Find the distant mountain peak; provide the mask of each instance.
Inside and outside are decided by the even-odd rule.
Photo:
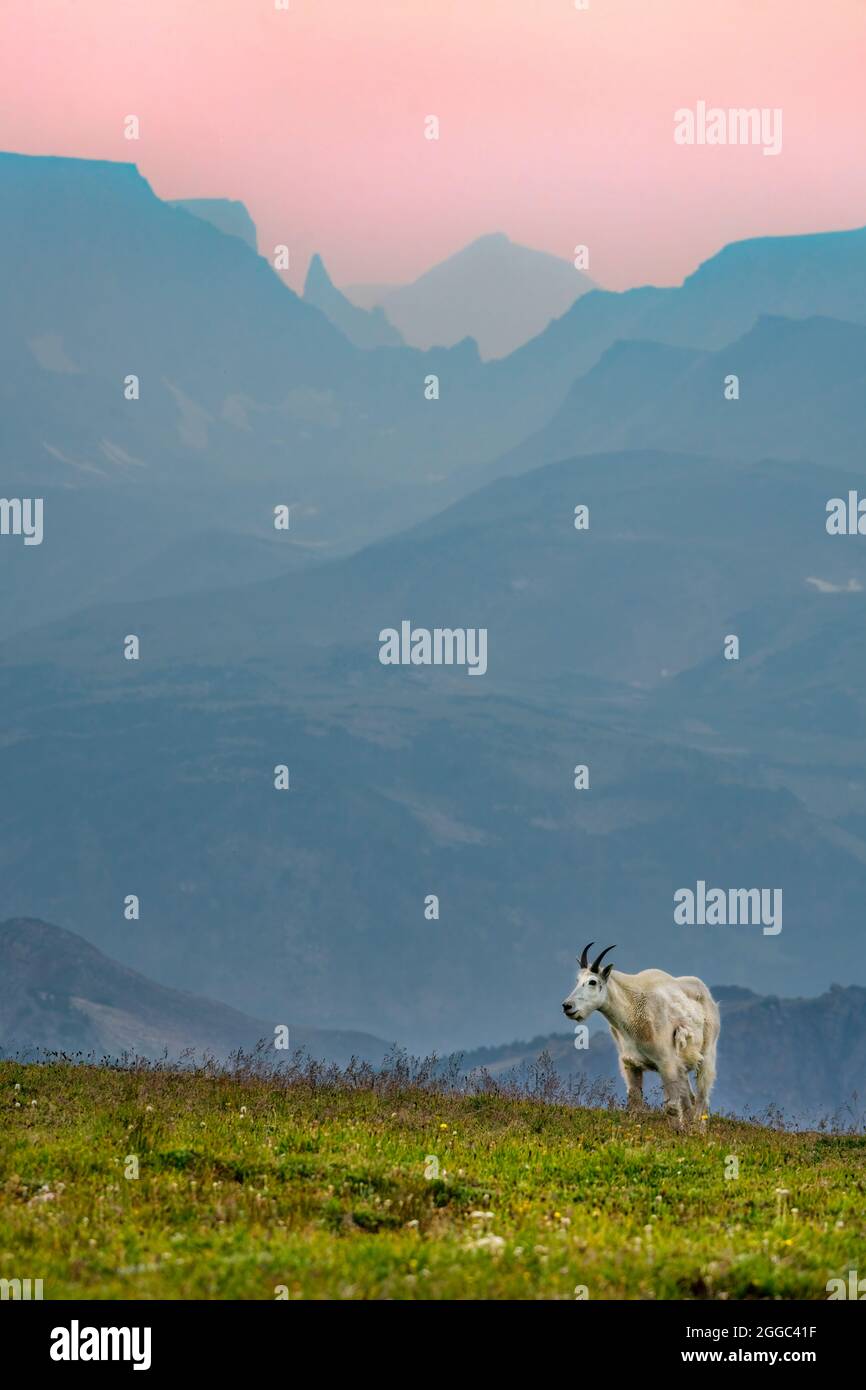
[[[501,230],[483,234],[426,270],[415,281],[401,286],[383,287],[378,303],[409,345],[422,349],[450,347],[467,338],[476,340],[482,358],[503,357],[545,329],[551,320],[565,314],[579,297],[595,287],[594,282],[567,259],[517,243]],[[370,302],[367,288],[362,286],[355,290],[355,302]]]
[[[320,253],[313,253],[310,260],[304,286],[304,299],[311,299],[314,294],[320,291],[334,289],[333,283],[327,271]]]
[[[508,246],[514,244],[508,236],[502,232],[493,232],[483,234],[472,241],[463,249],[463,252],[470,251],[475,248],[491,247],[498,246]],[[456,254],[462,254],[459,250]]]
[[[355,346],[367,349],[386,346],[403,346],[403,340],[399,332],[389,321],[381,308],[363,309],[352,303],[334,284],[319,253],[312,253],[305,281],[303,295],[304,301],[319,309]]]

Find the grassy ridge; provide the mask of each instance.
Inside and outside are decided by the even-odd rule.
[[[697,1298],[826,1298],[826,1280],[856,1267],[866,1275],[866,1138],[786,1132],[714,1118],[700,1136],[674,1135],[660,1115],[581,1109],[502,1094],[457,1095],[403,1085],[281,1084],[250,1074],[231,1075],[0,1061],[0,1278],[43,1278],[45,1298],[576,1298]]]

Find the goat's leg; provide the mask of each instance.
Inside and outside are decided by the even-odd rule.
[[[705,1045],[704,1052],[696,1070],[697,1096],[697,1103],[698,1111],[702,1115],[708,1111],[710,1094],[715,1080],[716,1072],[716,1051],[718,1032],[717,1028],[712,1032]]]
[[[643,1079],[644,1069],[632,1062],[620,1057],[620,1067],[627,1089],[627,1109],[632,1110],[644,1110],[646,1106],[643,1095]]]
[[[703,1111],[697,1102],[696,1096],[692,1089],[691,1082],[687,1071],[684,1075],[684,1121],[694,1126],[699,1123]]]
[[[691,1093],[685,1068],[677,1060],[659,1068],[665,1097],[665,1111],[673,1120],[676,1128],[682,1129],[686,1118],[690,1116],[692,1107]]]

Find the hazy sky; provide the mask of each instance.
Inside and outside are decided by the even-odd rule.
[[[866,0],[594,0],[581,12],[571,0],[290,0],[287,14],[268,0],[0,0],[0,147],[13,150],[133,161],[163,198],[222,196],[243,199],[257,223],[262,250],[284,241],[292,252],[291,284],[300,285],[310,253],[319,249],[336,282],[407,280],[480,234],[492,231],[569,258],[576,242],[590,246],[590,274],[610,287],[677,282],[724,243],[744,236],[866,225],[866,101]],[[712,105],[783,108],[783,150],[775,159],[752,147],[679,147],[673,142],[673,111],[703,100]],[[123,139],[123,118],[132,113],[141,119],[140,141]],[[424,118],[434,113],[442,123],[439,142],[424,139]]]

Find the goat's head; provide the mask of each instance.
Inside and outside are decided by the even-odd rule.
[[[576,982],[572,991],[563,1003],[562,1008],[568,1018],[577,1022],[583,1021],[593,1012],[603,1005],[608,995],[608,979],[613,968],[612,964],[601,967],[602,958],[615,946],[606,947],[592,963],[588,963],[588,953],[594,943],[590,942],[584,949],[578,960],[579,966]]]

